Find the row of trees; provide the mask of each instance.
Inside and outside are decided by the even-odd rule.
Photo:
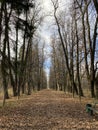
[[[19,97],[22,90],[22,94],[23,93],[27,92],[27,94],[31,94],[31,90],[34,89],[39,90],[43,87],[46,87],[46,77],[44,69],[44,60],[45,62],[44,53],[44,44],[40,50],[39,45],[39,41],[36,36],[36,32],[42,20],[42,15],[40,15],[41,10],[41,6],[40,5],[37,1],[33,0],[6,0],[2,0],[0,3],[0,56],[1,54],[0,63],[1,75],[1,79],[3,83],[4,95],[4,103],[6,98],[9,98],[8,90],[8,86],[12,87],[13,91],[13,96],[17,96]]]
[[[57,34],[55,30],[55,37],[52,36],[52,65],[50,71],[50,85],[52,88],[59,89],[72,92],[74,97],[75,93],[79,95],[79,97],[84,96],[83,89],[82,81],[88,81],[89,87],[91,93],[91,97],[95,97],[95,95],[98,99],[98,75],[97,71],[98,63],[98,53],[97,55],[98,47],[98,33],[97,35],[98,27],[98,2],[94,0],[95,1],[87,0],[89,1],[83,0],[74,0],[70,2],[70,6],[69,13],[66,14],[64,10],[63,10],[58,6],[60,5],[59,0],[51,0],[54,10],[54,14],[55,24],[57,28],[58,34]],[[86,85],[85,88],[87,87]]]

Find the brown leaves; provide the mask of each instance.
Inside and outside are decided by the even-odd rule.
[[[71,130],[69,129],[76,130],[90,130],[88,129],[94,130],[92,129],[97,130],[98,128],[98,122],[95,117],[92,117],[87,114],[85,110],[85,103],[80,104],[78,101],[70,98],[62,92],[57,92],[49,90],[44,90],[33,95],[29,98],[28,99],[24,99],[18,101],[16,106],[12,107],[12,105],[4,108],[5,109],[0,109],[0,130],[67,130],[65,129]]]

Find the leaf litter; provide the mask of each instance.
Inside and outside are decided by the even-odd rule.
[[[13,101],[11,105],[9,105],[9,101],[7,104],[4,108],[0,108],[0,130],[98,130],[98,116],[91,116],[86,113],[85,106],[87,102],[84,100],[80,103],[78,99],[74,99],[72,98],[68,95],[63,92],[50,90],[42,90],[42,91],[35,93],[28,97],[30,98],[25,98],[21,100],[21,99],[17,101],[17,103]]]

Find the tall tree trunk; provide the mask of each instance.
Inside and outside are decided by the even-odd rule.
[[[94,4],[97,14],[98,16],[98,0],[93,0]]]
[[[25,26],[25,27],[23,40],[23,44],[22,53],[21,62],[20,71],[19,78],[18,91],[18,95],[20,95],[20,90],[21,86],[23,90],[24,90],[23,86],[24,88],[23,82],[25,74],[24,71],[25,73],[25,66],[26,68],[25,63],[25,56],[26,52],[25,54],[26,44],[26,40],[27,28],[27,24]],[[26,23],[27,23],[28,19],[28,13],[26,10]],[[23,93],[25,92],[23,91],[22,91]]]
[[[68,70],[70,81],[73,89],[73,93],[75,90],[76,94],[78,94],[78,92],[77,87],[75,83],[74,78],[71,73],[69,65],[69,62],[66,49],[65,48],[63,40],[61,31],[60,26],[58,20],[56,16],[56,12],[54,12],[54,15],[56,23],[58,28],[58,32],[60,37],[61,42],[64,53],[65,58],[66,62],[66,66]]]
[[[16,43],[15,50],[15,88],[17,91],[18,85],[18,67],[17,62],[18,62],[17,58],[18,52],[18,34],[19,24],[18,26],[19,22],[19,11],[18,13],[18,21],[16,23],[16,40],[15,45]]]
[[[2,20],[3,14],[4,2],[1,3],[0,12],[0,50],[1,48],[1,41],[2,29]]]
[[[82,95],[83,96],[84,96],[83,91],[81,85],[80,75],[79,62],[79,42],[78,31],[76,17],[76,10],[75,13],[75,28],[76,34],[76,38],[77,52],[77,56],[76,54],[77,58],[76,56],[76,61],[77,75],[78,83],[79,95],[80,100]]]
[[[95,81],[96,93],[96,99],[98,99],[98,72],[97,72]]]
[[[6,32],[5,35],[6,39],[5,37],[7,43],[8,57],[8,64],[10,77],[11,84],[13,88],[13,95],[16,96],[17,95],[14,81],[11,68],[11,62],[10,49],[9,36],[9,29],[8,31],[9,27],[9,23],[10,17],[12,13],[12,7],[9,13],[9,17],[8,18],[7,8],[5,12],[6,14],[5,21],[6,25],[5,23],[6,27],[5,25]]]
[[[94,66],[95,58],[95,52],[97,40],[97,34],[98,36],[97,32],[98,20],[98,16],[97,14],[95,25],[93,39],[93,50],[92,57],[93,63],[92,64],[92,68],[90,69],[92,69],[91,73],[92,71],[91,76],[94,76],[92,77],[91,78],[92,86],[94,86],[95,80],[95,70]],[[96,96],[97,96],[97,95],[96,94]]]
[[[7,44],[6,46],[7,42],[7,31],[8,29],[6,25],[5,27],[5,34],[3,46],[3,50],[2,57],[1,66],[3,81],[4,95],[3,106],[5,103],[5,99],[8,99],[9,98],[8,91],[7,77],[7,74],[6,63],[7,65],[6,60],[6,50]],[[6,4],[4,4],[4,8],[5,12],[4,11],[5,15],[4,13],[5,17],[5,26],[6,24],[7,13],[6,10]]]

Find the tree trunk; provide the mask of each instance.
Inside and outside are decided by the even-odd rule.
[[[79,96],[80,100],[82,95],[83,96],[84,96],[83,91],[81,85],[80,75],[79,62],[79,42],[78,31],[76,17],[76,10],[75,13],[75,24],[76,36],[76,40],[77,50],[76,61],[77,75],[78,82]]]
[[[58,29],[58,31],[60,38],[63,50],[66,62],[66,66],[68,70],[69,76],[71,83],[72,86],[74,90],[73,89],[73,93],[75,90],[76,94],[78,94],[77,87],[74,81],[74,78],[71,73],[69,65],[68,60],[67,52],[65,48],[62,36],[60,26],[58,22],[58,20],[56,16],[56,12],[55,11],[54,15]]]
[[[1,5],[0,10],[1,8],[0,13],[0,50],[1,48],[1,41],[2,29],[2,20],[3,14],[4,2],[1,2]]]
[[[96,93],[96,99],[98,99],[98,71],[96,77],[95,81]]]
[[[94,4],[97,14],[98,16],[98,0],[93,0]]]

